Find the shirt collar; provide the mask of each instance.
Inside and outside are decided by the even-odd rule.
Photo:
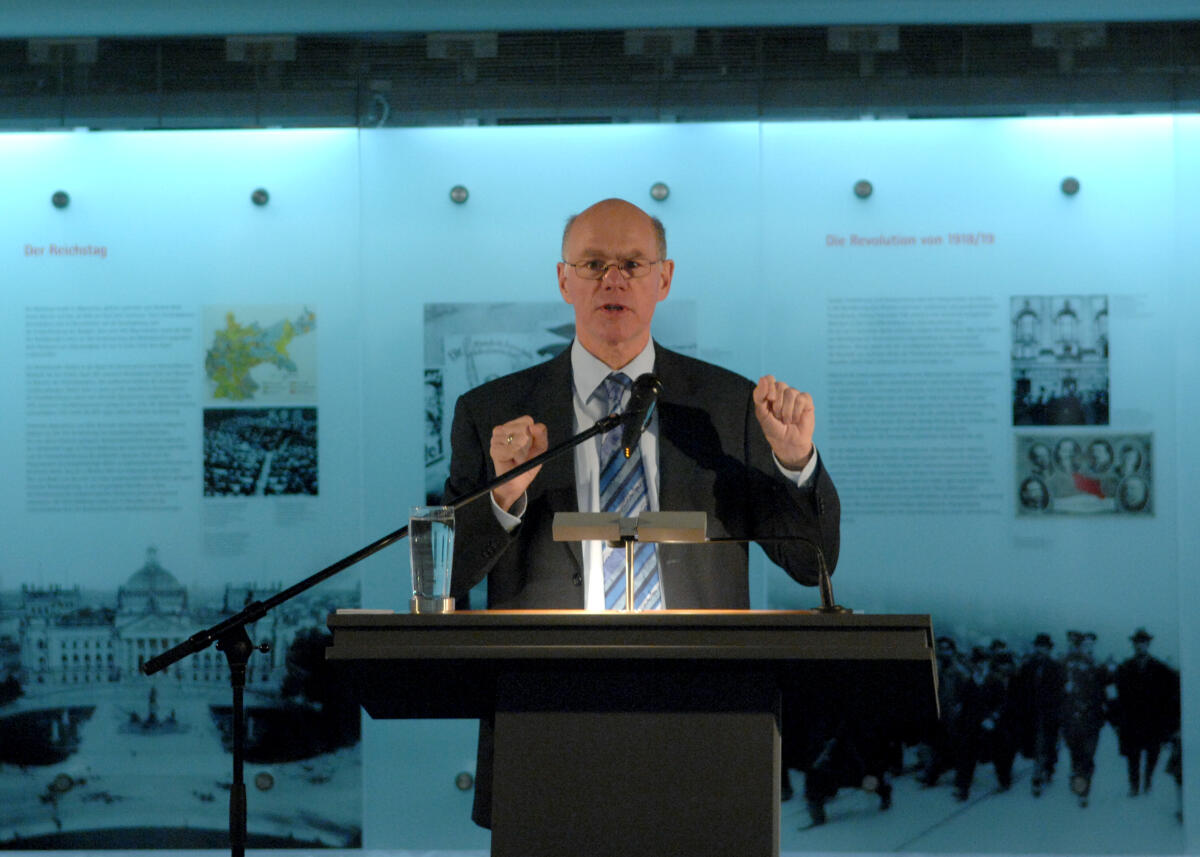
[[[612,369],[585,349],[576,337],[571,345],[571,359],[574,388],[581,401],[586,402],[592,394],[608,375],[615,371],[622,372],[634,380],[641,375],[653,371],[655,360],[655,352],[653,338],[649,339],[642,351],[624,366],[616,370]]]

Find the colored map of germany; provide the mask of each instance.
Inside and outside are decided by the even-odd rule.
[[[215,399],[227,399],[236,401],[253,400],[260,386],[251,375],[251,369],[266,364],[281,372],[295,374],[298,368],[289,354],[288,347],[295,338],[309,333],[315,329],[316,317],[313,311],[306,309],[293,320],[284,319],[264,328],[258,322],[240,323],[233,312],[226,313],[224,327],[215,331],[212,344],[206,353],[205,370],[208,380],[215,385],[211,395]]]

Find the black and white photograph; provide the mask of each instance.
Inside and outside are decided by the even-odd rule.
[[[921,736],[866,730],[858,723],[806,724],[784,721],[784,824],[801,832],[788,838],[808,851],[849,850],[938,852],[959,850],[980,831],[987,831],[989,849],[1002,853],[1173,853],[1182,843],[1182,751],[1180,741],[1180,689],[1177,653],[1154,644],[1152,628],[1097,629],[1081,614],[1076,625],[989,636],[961,617],[945,616],[936,640],[940,718]]]
[[[1109,425],[1109,360],[1108,297],[1101,295],[1084,296],[1018,296],[1010,299],[1013,426],[1092,425]]]
[[[281,582],[184,585],[186,558],[163,556],[151,545],[139,565],[136,555],[110,562],[111,588],[86,588],[59,582],[0,591],[0,849],[67,850],[159,848],[221,848],[227,842],[232,762],[231,677],[225,656],[213,645],[146,677],[141,665],[256,600],[264,600],[284,589]],[[248,842],[251,847],[298,848],[360,847],[362,824],[360,715],[324,662],[329,611],[359,603],[356,584],[311,589],[247,627],[253,643],[269,648],[250,657],[245,683],[246,733],[244,778],[248,788]]]
[[[318,477],[317,408],[209,408],[204,410],[204,497],[294,495],[318,495]]]

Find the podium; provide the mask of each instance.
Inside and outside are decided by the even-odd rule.
[[[631,855],[779,855],[781,721],[837,720],[914,734],[937,717],[935,653],[929,616],[826,614],[804,611],[660,611],[628,614],[573,611],[466,611],[440,615],[346,613],[329,616],[333,640],[326,657],[342,672],[363,708],[374,718],[480,718],[494,723],[492,854],[504,857]]]

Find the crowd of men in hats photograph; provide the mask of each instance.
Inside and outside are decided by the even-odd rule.
[[[804,800],[813,827],[827,823],[826,804],[843,788],[858,788],[876,794],[880,811],[892,807],[893,779],[913,775],[921,788],[935,788],[945,778],[952,780],[954,800],[967,802],[978,783],[980,765],[991,765],[996,782],[985,784],[988,791],[1005,792],[1014,787],[1014,762],[1025,758],[1031,797],[1038,800],[1052,787],[1059,772],[1079,808],[1086,808],[1092,795],[1101,735],[1107,725],[1115,731],[1117,750],[1127,763],[1129,799],[1151,792],[1157,771],[1169,777],[1178,795],[1181,788],[1179,672],[1150,653],[1152,634],[1140,627],[1128,638],[1134,652],[1127,659],[1096,660],[1096,632],[1066,630],[1066,651],[1058,654],[1053,636],[1038,632],[1021,654],[1000,639],[965,649],[951,636],[937,637],[940,719],[930,733],[919,737],[880,734],[842,722],[785,734],[784,798],[793,797],[787,765],[805,773]],[[1167,761],[1159,765],[1165,747]]]

